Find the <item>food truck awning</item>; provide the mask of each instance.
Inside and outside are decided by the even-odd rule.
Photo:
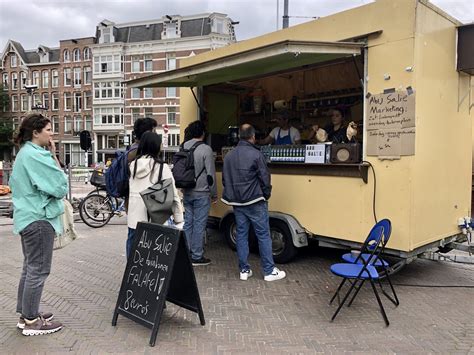
[[[177,69],[132,80],[126,82],[129,87],[190,87],[203,86],[237,80],[242,80],[306,66],[350,56],[360,54],[364,43],[344,42],[285,41],[283,41],[245,51]]]

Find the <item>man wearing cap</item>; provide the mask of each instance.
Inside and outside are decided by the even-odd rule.
[[[278,125],[271,131],[267,137],[257,142],[262,145],[270,144],[279,145],[284,145],[301,144],[301,139],[300,134],[298,130],[290,125],[289,120],[290,116],[288,111],[277,112],[276,117]]]

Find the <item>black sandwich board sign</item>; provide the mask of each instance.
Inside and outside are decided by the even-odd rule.
[[[184,232],[177,229],[156,224],[139,222],[137,228],[132,249],[128,259],[112,321],[114,327],[117,323],[117,319],[119,314],[152,329],[150,341],[151,346],[155,345],[161,317],[166,300],[194,312],[198,313],[201,325],[205,325],[205,321],[196,280],[184,237]]]

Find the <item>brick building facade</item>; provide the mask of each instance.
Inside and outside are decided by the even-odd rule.
[[[2,80],[10,98],[10,107],[3,108],[3,115],[9,116],[16,129],[23,116],[35,106],[51,118],[61,160],[74,165],[84,165],[85,157],[79,146],[79,132],[85,129],[92,131],[93,151],[89,153],[87,164],[104,161],[118,148],[122,148],[132,141],[133,122],[139,117],[152,117],[158,122],[158,133],[163,133],[163,125],[169,126],[168,146],[176,146],[180,143],[179,130],[179,88],[147,88],[143,90],[127,89],[124,81],[131,79],[177,68],[180,59],[235,42],[233,23],[225,14],[213,13],[192,16],[165,16],[161,19],[119,24],[104,19],[97,25],[95,37],[61,40],[58,48],[50,48],[40,45],[36,50],[24,50],[20,43],[10,40],[2,53],[0,71]],[[25,84],[37,86],[31,95],[26,91]]]

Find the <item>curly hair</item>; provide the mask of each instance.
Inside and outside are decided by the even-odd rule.
[[[51,123],[50,119],[38,113],[33,113],[28,115],[23,119],[21,123],[18,131],[14,138],[14,142],[17,146],[21,146],[27,142],[32,140],[34,131],[41,132],[43,128],[47,126],[48,123]]]

